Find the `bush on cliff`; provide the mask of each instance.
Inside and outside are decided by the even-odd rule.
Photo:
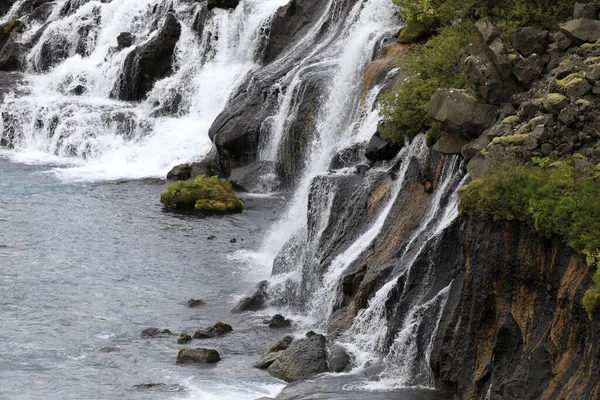
[[[414,46],[411,52],[400,61],[400,72],[406,76],[398,89],[384,94],[380,97],[379,110],[385,126],[382,133],[382,138],[387,141],[398,142],[403,142],[405,136],[411,138],[428,129],[431,123],[427,115],[427,110],[430,98],[437,88],[444,87],[462,88],[464,84],[464,76],[460,67],[460,50],[467,45],[474,31],[474,25],[470,23],[462,23],[455,26],[442,28],[438,36],[433,37],[424,44]]]
[[[523,165],[508,163],[498,166],[493,173],[483,179],[475,180],[459,190],[459,214],[494,220],[515,220],[525,222],[538,232],[548,238],[559,238],[587,257],[588,264],[597,265],[600,258],[600,169],[597,167],[582,171],[576,169],[571,161],[560,161],[550,164],[545,160],[537,165]],[[594,278],[594,284],[585,295],[584,304],[591,318],[600,303],[600,270]]]
[[[215,176],[211,177],[200,175],[194,179],[185,181],[179,181],[169,185],[166,192],[161,195],[161,202],[165,207],[179,209],[192,208],[209,213],[232,213],[241,212],[243,208],[242,201],[235,195],[230,184],[226,181]]]

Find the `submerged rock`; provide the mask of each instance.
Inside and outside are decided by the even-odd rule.
[[[152,328],[148,328],[144,329],[141,333],[141,336],[145,338],[151,338],[164,337],[172,335],[171,331],[167,329],[162,329],[151,327]]]
[[[268,295],[267,291],[269,283],[268,281],[263,281],[258,284],[256,289],[254,293],[250,296],[242,298],[238,303],[231,311],[233,313],[239,313],[247,311],[258,311],[266,308],[267,306]]]
[[[207,10],[211,10],[215,8],[226,9],[235,9],[238,5],[240,1],[241,0],[208,0],[207,5]]]
[[[197,348],[195,349],[183,349],[178,352],[177,360],[177,364],[188,364],[190,363],[207,364],[215,363],[221,360],[219,353],[215,349]]]
[[[111,93],[111,97],[122,100],[137,101],[143,100],[154,85],[156,81],[170,74],[172,70],[172,59],[175,47],[181,34],[181,25],[173,14],[169,13],[156,35],[147,42],[138,46],[127,56],[120,76]]]
[[[179,336],[179,338],[177,342],[179,344],[186,344],[192,341],[193,338],[190,335],[183,333]]]
[[[231,325],[221,322],[217,322],[214,326],[201,330],[196,331],[193,336],[194,339],[203,339],[214,338],[222,336],[228,333],[234,331]]]
[[[202,306],[206,304],[203,300],[197,299],[189,299],[185,305],[185,306],[190,308],[194,308]]]
[[[279,314],[275,314],[271,319],[271,320],[267,321],[269,328],[277,329],[289,327],[291,326],[291,320],[290,320]]]

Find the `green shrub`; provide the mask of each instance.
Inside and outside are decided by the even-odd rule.
[[[588,265],[597,265],[600,258],[600,184],[596,171],[592,170],[582,172],[575,169],[570,161],[561,161],[550,164],[544,160],[540,160],[537,165],[522,165],[507,163],[498,166],[493,173],[486,177],[472,182],[459,190],[459,213],[480,218],[498,220],[518,220],[526,223],[542,235],[549,238],[559,238],[578,251],[586,255]],[[600,303],[600,272],[596,272],[594,283],[584,298],[584,304],[591,317]]]
[[[215,177],[208,177],[201,175],[192,180],[180,181],[170,184],[166,191],[161,196],[161,203],[168,208],[178,208],[176,209],[194,208],[201,211],[211,213],[228,213],[241,212],[243,208],[242,202],[234,193],[230,184],[225,180]]]
[[[441,87],[463,88],[465,81],[460,66],[460,50],[467,45],[474,31],[473,23],[462,23],[455,26],[441,28],[438,35],[430,39],[422,45],[415,45],[410,53],[401,60],[399,66],[401,73],[406,77],[398,88],[381,96],[379,103],[379,109],[384,125],[382,139],[396,142],[402,142],[405,136],[411,138],[429,129],[431,125],[427,115],[427,110],[430,99],[435,90]]]

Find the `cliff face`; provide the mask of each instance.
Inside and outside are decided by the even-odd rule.
[[[431,365],[438,388],[451,392],[461,399],[587,399],[600,398],[600,349],[598,343],[600,324],[590,321],[582,305],[583,294],[591,283],[588,268],[580,256],[562,244],[539,237],[517,223],[485,223],[474,221],[464,221],[461,226],[460,243],[464,260],[460,260],[460,294],[455,304],[450,306],[442,319],[432,354]]]

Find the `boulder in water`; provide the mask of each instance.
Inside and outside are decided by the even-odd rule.
[[[275,314],[270,320],[266,321],[269,326],[269,328],[278,329],[289,327],[291,326],[291,321],[280,314]]]
[[[328,360],[329,366],[332,372],[337,372],[337,373],[350,371],[351,363],[351,357],[343,347],[335,343],[329,350]]]
[[[141,336],[145,338],[156,338],[169,336],[173,335],[171,331],[167,329],[162,329],[151,327],[152,328],[147,328],[145,329],[141,332]]]
[[[119,77],[111,93],[111,97],[122,100],[135,101],[143,100],[154,85],[156,81],[165,77],[172,72],[172,59],[175,47],[181,35],[181,25],[173,13],[169,13],[156,35],[148,41],[136,47],[127,57]]]
[[[254,293],[250,296],[242,298],[238,303],[231,311],[233,313],[239,313],[247,311],[258,311],[266,308],[267,306],[268,295],[267,290],[269,285],[268,281],[263,281],[258,284],[256,289]]]
[[[193,337],[188,334],[184,333],[181,333],[177,341],[178,344],[186,344],[192,341]]]
[[[287,382],[292,382],[311,378],[320,373],[327,372],[329,369],[327,363],[326,338],[322,335],[314,334],[309,337],[294,341],[286,350],[282,351],[275,361],[269,366],[267,370],[270,374]]]
[[[243,203],[235,194],[232,189],[230,184],[226,181],[217,177],[207,177],[201,175],[192,180],[180,181],[171,184],[161,196],[161,202],[166,208],[181,209],[195,209],[204,213],[211,214],[217,214],[238,213],[243,211]]]
[[[167,176],[167,180],[180,181],[184,181],[190,179],[191,175],[191,166],[188,164],[181,164],[174,167],[168,172]]]
[[[219,353],[215,349],[197,348],[195,349],[183,349],[178,352],[177,360],[177,364],[187,364],[191,363],[202,364],[206,364],[215,363],[221,360]]]
[[[206,304],[203,300],[197,299],[189,299],[186,304],[185,306],[190,308],[194,308],[202,306]]]
[[[239,190],[247,192],[262,192],[270,189],[271,184],[274,184],[274,166],[273,162],[267,161],[258,161],[242,167],[233,169],[231,172],[230,179],[231,183]]]
[[[201,330],[196,331],[193,336],[194,339],[206,339],[219,337],[225,335],[225,334],[233,331],[231,325],[221,322],[217,322],[214,326]]]

